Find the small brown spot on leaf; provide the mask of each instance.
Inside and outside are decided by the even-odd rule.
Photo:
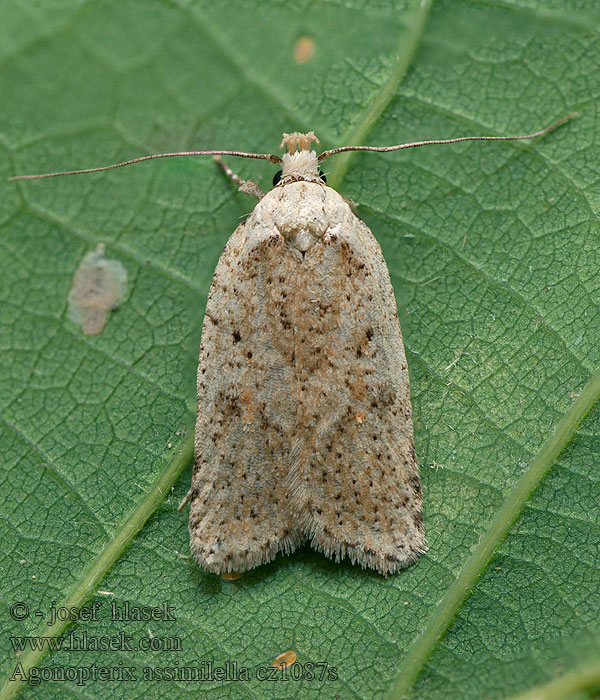
[[[294,664],[297,659],[297,655],[295,651],[289,650],[277,656],[272,662],[272,666],[278,670],[283,670]]]
[[[312,59],[315,49],[315,44],[314,40],[307,36],[301,36],[296,42],[294,48],[294,59],[297,64],[306,64]]]

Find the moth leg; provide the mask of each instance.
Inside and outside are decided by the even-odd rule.
[[[187,493],[178,506],[177,511],[181,512],[185,506],[189,503],[193,495],[195,490],[194,486],[192,486]]]
[[[232,181],[238,185],[240,191],[255,197],[260,200],[266,195],[259,186],[251,180],[244,180],[231,170],[219,156],[214,156],[215,161],[223,171]]]

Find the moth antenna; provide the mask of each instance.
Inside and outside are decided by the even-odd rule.
[[[273,154],[264,154],[235,151],[221,150],[208,150],[204,151],[190,151],[163,153],[143,156],[135,158],[122,162],[105,166],[78,170],[63,171],[31,175],[19,175],[8,178],[9,181],[39,179],[67,175],[84,174],[109,170],[126,166],[150,160],[161,158],[204,155],[225,155],[268,160],[274,163],[281,163],[281,157]]]
[[[532,134],[509,136],[471,136],[412,142],[398,145],[382,147],[366,146],[346,146],[328,150],[321,153],[318,157],[319,162],[330,156],[343,152],[357,151],[385,152],[423,146],[449,144],[467,141],[520,140],[531,139],[542,135],[552,131],[568,121],[578,116],[578,113],[573,113],[564,117],[545,128]]]

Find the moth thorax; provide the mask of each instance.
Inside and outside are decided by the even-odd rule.
[[[322,182],[319,172],[319,165],[316,153],[310,149],[311,142],[320,143],[314,132],[309,132],[305,134],[295,132],[290,134],[284,133],[281,147],[286,147],[286,152],[282,158],[282,172],[279,184],[302,180],[312,182]]]

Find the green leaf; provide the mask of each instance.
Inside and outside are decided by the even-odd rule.
[[[319,698],[582,698],[600,686],[600,426],[599,145],[595,126],[600,84],[600,13],[594,1],[408,2],[185,2],[114,0],[12,4],[5,6],[0,34],[1,233],[0,398],[2,666],[0,698],[118,697]],[[409,363],[429,551],[411,568],[387,579],[304,548],[229,583],[204,572],[188,556],[187,514],[175,511],[190,482],[196,359],[203,313],[213,269],[229,235],[254,203],[231,186],[209,158],[156,161],[102,174],[28,182],[6,182],[11,175],[101,165],[148,153],[181,149],[220,148],[275,152],[283,131],[314,129],[325,148],[356,142],[383,145],[428,138],[532,132],[575,110],[580,117],[534,142],[462,144],[386,154],[364,154],[327,160],[331,183],[353,200],[382,245],[396,293]],[[69,292],[80,261],[99,244],[128,271],[127,295],[98,335],[87,335],[69,318]],[[111,603],[166,607],[166,619],[111,620]],[[299,655],[286,680],[258,680],[278,654],[291,648]],[[268,188],[274,171],[268,163],[236,160],[235,170]],[[47,622],[52,605],[94,611],[98,618]],[[203,668],[206,681],[156,679],[160,669]],[[314,54],[306,64],[294,59],[294,46],[304,36],[314,41]],[[118,640],[99,652],[72,648],[86,639]],[[42,649],[17,651],[25,635],[48,638]],[[31,681],[9,680],[19,664]],[[229,662],[227,680],[214,675]]]

